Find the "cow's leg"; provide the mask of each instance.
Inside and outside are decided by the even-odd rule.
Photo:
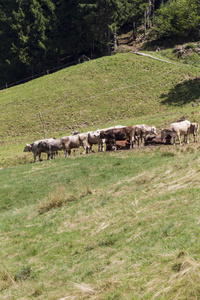
[[[114,151],[118,150],[117,149],[116,140],[114,138],[113,143]]]
[[[104,141],[102,141],[101,147],[101,151],[104,152]]]
[[[194,142],[197,142],[198,140],[198,132],[194,133]]]
[[[143,146],[143,134],[141,134],[141,145],[139,146]]]
[[[34,153],[34,164],[36,161],[36,153]]]
[[[84,151],[83,152],[84,155],[86,152],[86,146],[83,146]],[[79,152],[79,157],[80,155],[80,150]],[[79,147],[79,149],[80,149],[80,148]]]
[[[39,153],[38,156],[39,157],[38,161],[42,161],[41,158],[41,153]]]
[[[182,145],[181,142],[180,133],[177,133],[178,140],[180,145]]]
[[[66,159],[67,155],[67,149],[64,149],[64,156]]]
[[[71,151],[70,147],[67,147],[65,150],[65,157],[70,157]]]
[[[175,145],[175,143],[176,135],[175,134],[173,135],[172,136],[174,142],[173,145]]]
[[[190,133],[188,131],[187,136],[187,144],[189,144],[189,139]]]

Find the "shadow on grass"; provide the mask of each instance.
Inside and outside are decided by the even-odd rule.
[[[176,85],[176,86],[169,90],[169,92],[165,94],[161,94],[160,98],[164,100],[161,101],[162,104],[167,104],[175,106],[180,106],[196,101],[200,98],[200,78],[195,78],[197,79],[193,79],[187,80]]]

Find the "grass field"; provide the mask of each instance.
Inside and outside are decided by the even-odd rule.
[[[200,121],[200,112],[197,102],[200,96],[199,83],[199,68],[183,65],[173,65],[128,53],[103,58],[85,63],[4,91],[0,91],[0,105],[2,122],[0,148],[0,244],[0,295],[0,299],[75,299],[167,299],[200,299],[200,246],[199,242],[200,216],[199,202],[200,198],[200,143],[178,146],[136,147],[132,150],[89,154],[64,159],[61,154],[55,160],[47,161],[44,154],[42,162],[33,164],[32,154],[22,153],[25,144],[43,137],[42,126],[38,115],[41,111],[48,136],[59,136],[70,134],[71,129],[79,129],[83,132],[116,124],[131,125],[142,123],[156,126],[157,130],[184,115],[191,121]]]

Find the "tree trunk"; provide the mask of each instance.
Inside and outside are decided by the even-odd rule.
[[[59,69],[60,66],[60,49],[58,46],[57,53],[57,65]]]
[[[133,22],[133,40],[135,41],[137,37],[137,26],[136,22]]]
[[[116,51],[118,46],[117,45],[117,36],[116,27],[115,25],[114,34],[114,50]]]
[[[144,38],[146,35],[146,25],[147,19],[146,21],[147,14],[145,10],[144,15]]]
[[[107,36],[107,48],[108,56],[112,55],[111,54],[111,32],[110,27],[108,27]]]

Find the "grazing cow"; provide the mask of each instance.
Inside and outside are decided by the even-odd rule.
[[[193,134],[194,140],[194,142],[197,142],[198,140],[199,124],[198,122],[193,122],[192,124],[191,122],[190,129],[190,134]]]
[[[45,152],[49,154],[51,160],[53,157],[53,153],[57,152],[58,151],[63,150],[63,146],[62,141],[61,139],[53,139],[55,140],[43,141],[39,142],[38,147],[38,148],[42,150],[42,152]]]
[[[40,142],[45,142],[52,141],[55,139],[53,138],[49,139],[45,139],[36,141],[34,143],[30,144],[26,144],[25,148],[24,148],[23,152],[32,152],[34,156],[34,164],[36,161],[36,156],[39,156],[39,161],[41,161],[41,154],[42,152],[46,152],[47,153],[47,157],[49,160],[49,151],[43,150],[45,149],[40,149],[38,146]]]
[[[88,150],[92,151],[92,145],[94,144],[98,144],[98,152],[100,151],[104,151],[104,147],[105,139],[101,139],[100,136],[100,132],[101,131],[97,130],[95,131],[91,132],[93,131],[88,132],[88,142],[90,146],[90,149]]]
[[[145,142],[148,136],[152,134],[157,135],[156,131],[156,127],[154,126],[151,127],[147,125],[143,124],[139,125],[135,125],[134,128],[135,126],[135,137],[137,137],[138,147],[139,145],[139,140],[141,140],[141,145],[142,147],[142,142],[144,138],[144,145],[145,143]]]
[[[160,144],[169,145],[171,144],[171,136],[169,135],[166,136],[163,140],[162,142],[161,136],[160,134],[152,137],[148,137],[145,141],[145,145],[144,143],[145,146],[152,145]]]
[[[105,131],[101,131],[100,134],[100,138],[105,139],[108,141],[113,141],[113,144],[116,151],[117,148],[116,141],[129,139],[130,143],[130,148],[134,147],[133,146],[134,138],[135,134],[135,130],[134,126],[128,126],[126,127],[120,128],[116,128]]]
[[[181,138],[180,140],[181,135],[184,135],[184,141],[187,143],[189,143],[190,125],[191,124],[190,121],[186,120],[185,121],[173,123],[166,128],[161,130],[161,138],[163,142],[164,137],[168,136],[166,135],[171,135],[172,138],[173,136],[174,142],[174,146],[175,144],[175,140],[177,136],[180,146],[181,144]]]
[[[88,133],[81,133],[83,134],[78,134],[70,136],[68,136],[61,138],[63,146],[64,151],[65,153],[65,157],[70,157],[71,151],[71,149],[80,148],[80,146],[82,146],[84,150],[83,154],[85,154],[88,150],[90,146],[88,142]],[[80,151],[79,154],[80,156]]]

